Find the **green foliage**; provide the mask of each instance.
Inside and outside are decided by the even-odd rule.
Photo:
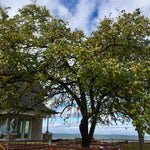
[[[49,13],[49,11],[44,7],[33,5],[28,5],[18,11],[20,12],[11,19],[7,14],[7,10],[1,8],[0,29],[0,37],[1,35],[0,42],[0,87],[1,105],[2,109],[7,109],[15,106],[17,107],[20,100],[20,96],[27,94],[29,89],[34,85],[41,81],[38,79],[42,78],[41,67],[43,64],[44,49],[45,49],[56,40],[63,38],[66,31],[64,25],[66,24],[60,19],[53,18]],[[21,81],[28,83],[28,85],[24,84],[23,90],[18,91],[16,85]],[[41,92],[39,96],[40,97],[45,92]],[[64,32],[60,31],[64,30]]]

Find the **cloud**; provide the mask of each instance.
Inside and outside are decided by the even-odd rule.
[[[116,17],[118,16],[120,12],[118,11],[125,10],[128,12],[133,12],[135,9],[140,8],[142,10],[142,14],[150,18],[150,1],[146,0],[104,0],[99,3],[97,3],[98,7],[97,5],[98,11],[97,9],[98,13],[98,15],[96,19],[95,17],[92,21],[92,30],[96,30],[96,26],[99,24],[100,20],[101,18],[101,20],[106,16],[108,17],[110,14],[110,12],[112,17]]]
[[[69,22],[71,27],[74,29],[77,28],[83,30],[84,30],[85,34],[89,34],[89,30],[91,29],[87,29],[90,27],[91,16],[93,15],[96,5],[96,0],[79,0],[78,4],[76,6],[75,10],[76,12],[72,17]]]
[[[42,5],[46,6],[49,11],[50,9],[51,14],[55,16],[58,15],[56,16],[63,17],[64,20],[66,20],[66,19],[71,17],[71,13],[70,13],[68,8],[61,4],[60,0],[39,0],[36,2],[40,5]]]
[[[10,8],[9,13],[10,17],[12,17],[16,14],[17,14],[19,8],[21,8],[26,5],[31,3],[33,1],[29,0],[25,0],[21,1],[23,0],[18,1],[14,0],[1,0],[0,3],[1,6],[2,4],[2,7],[11,7],[11,10]]]
[[[113,17],[116,17],[119,13],[116,9],[122,10],[124,9],[131,12],[135,10],[136,8],[140,8],[142,9],[142,13],[147,16],[150,17],[150,1],[146,0],[91,0],[78,0],[72,1],[70,0],[69,2],[66,0],[37,0],[38,5],[45,5],[50,11],[52,15],[56,16],[56,15],[69,22],[69,27],[73,30],[76,28],[83,30],[86,35],[89,36],[92,31],[96,30],[96,26],[99,24],[100,20],[104,18],[104,16],[108,16],[111,12]],[[1,0],[0,2],[3,7],[7,7],[9,6],[13,8],[9,11],[10,16],[12,16],[17,13],[18,8],[22,8],[23,6],[27,4],[32,3],[32,0],[17,1],[15,0]]]
[[[68,22],[69,22],[69,27],[73,30],[77,28],[84,31],[87,36],[90,33],[91,29],[90,25],[91,17],[93,14],[95,10],[97,2],[97,0],[92,0],[94,1],[88,0],[82,0],[76,1],[76,5],[72,6],[69,9],[66,4],[67,3],[62,4],[60,1],[62,0],[56,0],[54,1],[50,0],[45,2],[45,1],[40,0],[37,2],[41,5],[46,5],[49,10],[51,10],[52,15],[57,15],[61,18]]]
[[[40,5],[45,5],[50,11],[53,16],[58,16],[66,21],[70,22],[69,23],[69,27],[73,30],[76,28],[77,28],[84,31],[87,35],[90,33],[91,29],[90,25],[91,17],[94,11],[95,11],[96,3],[97,0],[89,1],[91,0],[82,0],[76,1],[76,5],[73,7],[72,5],[69,9],[66,4],[65,6],[66,3],[62,4],[61,1],[61,0],[39,0],[36,2]],[[23,7],[24,5],[32,3],[32,1],[30,0],[19,1],[17,2],[14,0],[8,1],[10,0],[2,0],[0,4],[4,7],[6,7],[10,6],[11,8],[11,10],[9,10],[9,14],[11,17],[15,15],[17,13],[18,9]]]
[[[107,16],[110,14],[108,13],[112,13],[113,16],[117,16],[119,12],[117,11],[118,9],[121,10],[126,10],[128,13],[128,11],[131,12],[135,10],[137,8],[141,8],[143,10],[143,14],[145,11],[145,15],[149,15],[149,13],[147,13],[147,11],[150,7],[150,1],[144,0],[125,0],[127,1],[121,0],[104,0],[103,2],[99,4],[99,7],[98,12],[99,16],[97,17],[102,18],[106,15]]]

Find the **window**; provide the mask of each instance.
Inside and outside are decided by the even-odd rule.
[[[17,138],[21,138],[22,128],[23,124],[23,120],[19,120],[17,126]]]
[[[8,119],[6,119],[6,120],[2,122],[1,128],[0,132],[1,130],[0,138],[3,138],[5,132],[6,134],[7,131]],[[13,118],[10,123],[10,131],[8,132],[12,133],[13,132],[14,120]]]
[[[17,138],[22,138],[20,139],[25,138],[29,138],[30,124],[30,120],[19,120],[17,126]]]
[[[10,123],[10,131],[8,132],[12,133],[14,129],[12,128],[15,128],[17,133],[17,138],[24,139],[29,138],[30,126],[30,120],[26,120],[20,119],[18,120],[16,125],[18,125],[14,127],[15,123],[14,125],[14,119],[12,119]],[[7,131],[8,119],[6,119],[3,123],[2,121],[2,125],[0,127],[0,138],[3,138],[5,132],[6,133]]]
[[[25,121],[24,130],[24,138],[28,138],[29,134],[29,120],[27,120]]]
[[[2,122],[1,129],[1,134],[0,136],[2,139],[4,135],[3,134],[7,132],[7,124],[8,120],[4,121],[6,122]]]

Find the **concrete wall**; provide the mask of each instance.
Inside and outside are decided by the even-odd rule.
[[[41,140],[42,128],[42,119],[40,119],[34,118],[33,120],[32,118],[31,129],[31,136],[30,140]]]

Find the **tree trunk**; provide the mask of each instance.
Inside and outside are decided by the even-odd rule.
[[[80,124],[80,131],[82,138],[82,147],[89,147],[90,145],[90,143],[88,133],[88,118],[87,117],[83,117]]]
[[[88,126],[88,118],[87,117],[83,117],[80,124],[80,131],[82,138],[82,147],[90,147],[90,146],[93,136],[96,124],[95,122],[92,122],[91,128],[89,133]]]
[[[144,141],[144,136],[143,131],[142,133],[139,129],[138,131],[138,135],[139,139],[140,150],[145,150]]]

